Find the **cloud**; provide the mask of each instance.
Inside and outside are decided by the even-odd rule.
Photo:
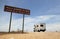
[[[42,16],[30,17],[25,17],[25,23],[24,21],[25,25],[25,31],[32,31],[34,26],[34,24],[35,24],[47,21],[56,16],[54,15],[50,15],[52,16],[47,15],[46,16]],[[21,30],[22,28],[22,18],[18,19],[14,19],[12,22],[12,26],[16,26],[16,30],[19,26]],[[18,26],[18,27],[17,28],[17,26]],[[30,27],[31,27],[31,28],[30,29]],[[12,29],[13,29],[13,28],[12,27]]]
[[[46,15],[44,16],[37,16],[37,19],[40,19],[41,21],[45,21],[50,19],[56,15]]]
[[[25,24],[24,24],[25,26],[24,26],[24,29],[25,31],[33,31],[34,24],[42,23],[43,22],[46,23],[46,28],[47,28],[47,31],[56,31],[56,30],[59,31],[60,29],[59,27],[60,27],[60,24],[59,24],[60,22],[58,22],[60,20],[60,18],[58,18],[59,17],[59,15],[44,15],[45,16],[25,17],[25,22],[24,22]],[[17,31],[17,29],[19,29],[22,30],[22,21],[23,21],[22,18],[19,18],[19,19],[12,19],[12,25],[11,25],[11,30]],[[7,31],[9,27],[9,23],[7,22],[7,19],[9,18],[4,16],[4,19],[6,19],[6,20],[4,20],[4,22],[6,22],[6,24],[3,23],[3,20],[1,19],[1,22],[0,22],[1,24],[0,27],[3,26],[2,28],[0,28],[0,32],[2,29],[3,31]],[[53,23],[53,22],[50,22],[51,20],[55,20],[56,22]],[[57,19],[59,19],[58,21]],[[49,23],[47,21],[49,21]],[[3,18],[1,17],[1,18]],[[6,28],[6,27],[8,27]],[[56,19],[56,20],[55,20]],[[1,23],[2,22],[2,23]],[[3,23],[3,24],[2,23]],[[5,27],[5,28],[4,27]]]
[[[52,24],[47,24],[46,27],[47,31],[55,31],[56,33],[56,31],[60,32],[60,23],[54,23]]]

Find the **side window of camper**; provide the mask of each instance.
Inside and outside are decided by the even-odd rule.
[[[37,27],[39,27],[38,24]]]
[[[45,25],[42,24],[39,26],[43,27]]]

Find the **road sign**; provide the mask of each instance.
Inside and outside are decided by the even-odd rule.
[[[12,16],[12,12],[16,13],[23,14],[23,18],[22,29],[22,34],[24,31],[24,18],[25,14],[28,15],[30,15],[30,10],[21,8],[14,7],[5,5],[4,10],[4,11],[9,12],[11,12],[9,25],[9,31],[10,33],[11,26]]]
[[[21,8],[14,7],[5,5],[4,10],[4,11],[11,12],[22,14],[30,15],[30,10]]]

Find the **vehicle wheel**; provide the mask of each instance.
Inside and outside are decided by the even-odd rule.
[[[37,31],[40,32],[40,30]]]

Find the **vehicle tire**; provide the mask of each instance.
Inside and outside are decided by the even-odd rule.
[[[40,30],[37,31],[40,32]]]
[[[34,31],[35,33],[35,30]]]

